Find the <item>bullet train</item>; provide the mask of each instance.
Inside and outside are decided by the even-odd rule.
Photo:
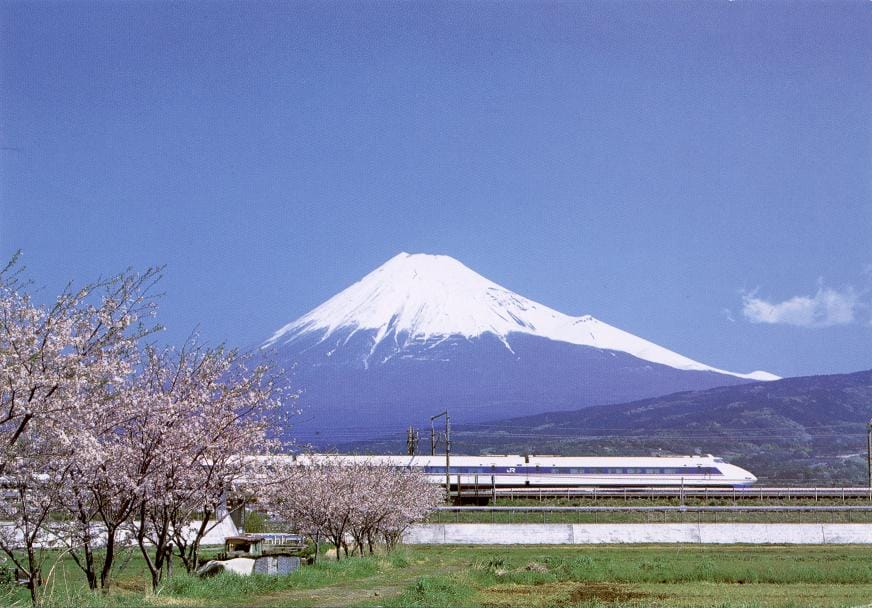
[[[451,455],[448,471],[451,486],[463,485],[494,486],[501,488],[518,487],[646,487],[659,486],[732,487],[749,486],[758,480],[752,473],[712,455],[697,456],[625,457],[573,457],[538,455],[491,455],[475,456]],[[334,455],[295,456],[298,465],[323,458],[341,462],[364,462],[421,471],[434,483],[446,484],[446,459],[444,455],[430,456],[406,456],[384,455],[360,456]]]

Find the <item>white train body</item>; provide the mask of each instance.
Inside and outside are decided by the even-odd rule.
[[[497,455],[470,456],[452,455],[450,459],[449,475],[451,484],[505,487],[570,487],[575,486],[608,487],[696,486],[705,487],[734,487],[752,485],[757,479],[752,473],[711,455],[700,456],[626,457],[584,457]],[[406,456],[384,455],[360,456],[330,455],[296,456],[297,463],[303,464],[311,458],[337,460],[341,462],[366,462],[421,470],[432,482],[444,484],[446,479],[446,456]]]

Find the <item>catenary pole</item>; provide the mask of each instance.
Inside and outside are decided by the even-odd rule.
[[[447,490],[450,497],[450,479],[449,475],[450,465],[450,420],[447,409],[445,413],[446,429],[446,474]],[[459,473],[458,476],[458,500],[459,502],[460,482]]]
[[[446,455],[446,465],[445,469],[446,479],[446,491],[450,497],[450,418],[447,410],[439,414],[431,416],[431,438],[435,436],[434,423],[435,419],[445,416],[446,429],[445,433]],[[432,447],[431,454],[435,456],[435,443],[431,443]]]
[[[867,438],[867,464],[868,482],[868,486],[870,491],[870,495],[872,495],[872,420],[870,420],[868,425]]]

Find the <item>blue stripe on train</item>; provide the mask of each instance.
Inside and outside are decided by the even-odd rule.
[[[547,475],[551,474],[560,475],[680,475],[684,476],[705,475],[724,475],[717,467],[542,467],[520,467],[463,466],[459,467],[451,466],[449,470],[450,474],[476,475]],[[434,475],[446,473],[444,465],[419,467],[423,473]]]

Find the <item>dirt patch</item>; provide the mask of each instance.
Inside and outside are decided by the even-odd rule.
[[[570,601],[573,603],[595,600],[603,602],[616,603],[645,598],[649,594],[627,590],[621,586],[604,583],[588,583],[586,584],[577,585],[570,595]]]
[[[534,591],[539,592],[541,589],[528,586],[521,586],[513,585],[508,587],[495,587],[486,589],[486,592],[499,595],[507,595],[511,596],[518,595],[528,595],[533,593]]]
[[[402,591],[403,586],[384,586],[361,589],[349,589],[335,586],[317,589],[301,590],[294,592],[281,592],[261,597],[256,605],[261,606],[296,606],[300,605],[315,608],[332,608],[354,604],[397,594]]]
[[[629,590],[623,586],[604,583],[593,583],[581,584],[573,582],[558,582],[535,585],[519,585],[515,584],[496,586],[483,590],[480,605],[487,608],[515,608],[523,606],[528,608],[571,606],[581,603],[596,601],[607,604],[627,602],[652,597],[648,594]]]
[[[156,606],[191,607],[204,606],[204,601],[192,598],[179,598],[155,596],[151,596],[146,600],[151,604]]]

